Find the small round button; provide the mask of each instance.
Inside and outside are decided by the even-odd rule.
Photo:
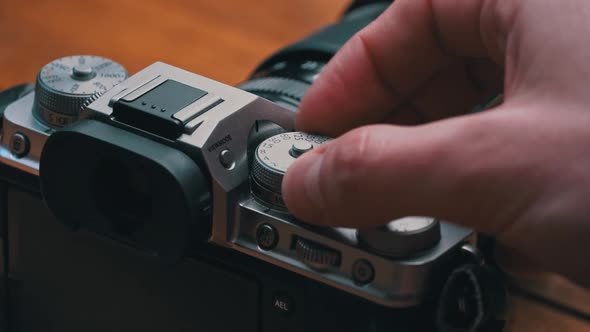
[[[264,250],[271,250],[277,245],[279,237],[278,233],[275,228],[270,225],[265,223],[257,227],[256,234],[256,240],[259,247]]]
[[[95,73],[92,68],[92,67],[84,65],[77,65],[79,66],[74,66],[73,71],[73,78],[79,80],[87,80],[91,79],[95,77]]]
[[[256,147],[250,169],[251,189],[254,196],[262,203],[276,210],[283,211],[288,211],[282,199],[282,180],[288,168],[302,153],[318,147],[330,139],[324,136],[313,135],[301,132],[288,132],[275,135],[266,139]]]
[[[360,259],[355,261],[352,267],[352,277],[354,282],[359,285],[365,285],[371,282],[374,278],[375,273],[372,264],[368,261],[364,259]]]
[[[232,152],[228,149],[225,149],[220,152],[219,156],[219,160],[223,167],[227,169],[232,169],[235,165],[234,157]]]
[[[272,294],[271,302],[272,300],[272,307],[274,311],[282,315],[287,316],[291,315],[295,310],[295,302],[293,298],[283,291],[277,291]]]
[[[9,143],[10,145],[11,153],[18,158],[24,157],[29,151],[30,145],[28,138],[24,134],[20,133],[17,132],[12,136]]]
[[[295,158],[297,158],[303,154],[304,153],[313,149],[313,146],[311,142],[303,141],[298,141],[294,143],[289,151],[289,154]]]
[[[119,64],[109,59],[95,56],[81,55],[60,58],[49,63],[42,68],[37,76],[33,108],[33,114],[37,120],[52,128],[61,128],[77,120],[81,112],[101,94],[107,91],[127,78],[127,71]]]

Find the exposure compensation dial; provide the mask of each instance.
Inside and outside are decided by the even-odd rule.
[[[434,246],[439,242],[441,237],[439,221],[434,218],[418,216],[410,216],[394,220],[385,225],[379,227],[367,229],[358,229],[357,236],[360,244],[367,249],[381,255],[394,258],[400,258],[409,257],[424,251]]]
[[[282,210],[286,209],[281,193],[281,183],[287,169],[296,159],[304,153],[310,151],[328,141],[328,137],[298,132],[288,132],[273,136],[263,141],[256,149],[252,167],[251,180],[253,194],[262,202],[276,209]]]
[[[127,78],[127,71],[120,64],[105,58],[89,55],[79,55],[60,58],[44,66],[38,74],[35,89],[35,108],[34,113],[38,120],[53,128],[61,128],[77,120],[83,106],[89,103],[101,94],[107,91]]]

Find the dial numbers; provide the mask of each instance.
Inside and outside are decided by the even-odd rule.
[[[44,66],[38,75],[35,90],[35,106],[34,115],[40,121],[53,128],[60,128],[77,120],[84,104],[88,100],[107,91],[127,78],[127,71],[119,64],[103,57],[87,55],[60,58]]]
[[[301,148],[301,146],[308,145],[311,146],[304,150],[311,150],[324,143],[329,139],[328,137],[315,135],[299,132],[293,132],[276,135],[262,142],[256,151],[257,157],[265,166],[270,167],[279,172],[286,172],[287,168],[292,164],[295,159],[297,154],[289,153],[293,149],[297,150]]]
[[[121,65],[112,61],[96,56],[72,56],[55,60],[41,69],[40,82],[44,84],[49,88],[55,91],[68,94],[83,95],[90,95],[99,92],[105,92],[122,81],[127,77],[127,72]],[[79,73],[76,76],[75,72]]]

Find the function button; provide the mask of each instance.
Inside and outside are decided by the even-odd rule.
[[[284,278],[278,278],[274,280],[265,280],[262,282],[264,286],[263,292],[262,315],[262,331],[285,332],[305,331],[305,322],[304,309],[304,290],[292,286],[298,282],[289,282]],[[276,280],[281,280],[279,284],[275,284]]]
[[[277,245],[279,237],[278,233],[275,228],[270,225],[265,223],[257,227],[256,234],[256,240],[259,247],[264,250],[271,250]]]
[[[30,148],[30,144],[28,139],[26,135],[17,132],[12,136],[9,143],[11,151],[12,154],[18,158],[24,157],[24,156],[28,154]]]
[[[88,80],[93,78],[97,75],[96,74],[92,68],[92,67],[85,65],[79,65],[73,67],[73,78],[77,80],[83,80],[81,81]]]
[[[354,282],[358,285],[365,285],[373,281],[375,274],[374,268],[371,263],[367,260],[363,259],[358,259],[360,260],[355,261],[352,267],[352,277]]]
[[[235,165],[234,157],[232,152],[228,149],[225,149],[220,152],[219,156],[219,160],[223,167],[227,169],[232,169]]]
[[[303,154],[304,153],[313,149],[313,145],[311,142],[303,141],[296,141],[292,146],[290,150],[289,149],[289,153],[292,157],[297,158]]]
[[[280,314],[288,316],[295,312],[295,302],[292,297],[285,292],[278,291],[273,293],[271,300],[272,302],[272,307],[274,311]]]

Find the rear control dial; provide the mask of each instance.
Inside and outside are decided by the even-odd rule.
[[[298,238],[296,242],[296,252],[298,257],[303,263],[312,268],[318,270],[326,270],[332,267],[336,267],[340,265],[341,256],[339,252],[335,250],[305,239]]]
[[[251,181],[252,191],[256,198],[265,204],[280,210],[285,210],[286,208],[281,195],[281,185],[284,174],[290,165],[300,156],[304,153],[312,150],[329,140],[329,137],[308,134],[300,132],[289,132],[273,136],[265,140],[256,148],[254,159],[252,164]]]
[[[38,74],[35,89],[35,115],[37,119],[54,128],[60,128],[76,121],[83,106],[87,103],[127,78],[127,71],[119,64],[108,59],[96,56],[71,56],[58,59],[44,66]]]
[[[381,255],[397,258],[409,257],[435,246],[440,241],[440,225],[437,219],[427,217],[412,216],[394,220],[383,226],[367,229],[360,229],[356,232],[360,244],[367,249]]]

